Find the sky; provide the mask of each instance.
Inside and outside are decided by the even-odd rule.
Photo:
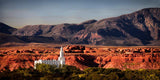
[[[54,25],[64,23],[79,23],[83,22],[87,20],[94,19],[98,20],[111,17],[116,17],[125,14],[131,13],[138,10],[145,8],[151,8],[156,7],[160,8],[160,0],[0,0],[0,22],[2,22],[10,26],[18,28],[22,27],[26,25],[48,24]]]

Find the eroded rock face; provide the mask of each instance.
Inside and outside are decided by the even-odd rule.
[[[129,68],[130,69],[159,69],[160,67],[160,48],[155,48],[151,47],[147,48],[131,47],[125,48],[126,47],[120,48],[116,47],[108,48],[110,47],[104,48],[105,47],[99,48],[93,48],[84,46],[80,46],[72,45],[73,46],[68,46],[64,47],[64,51],[67,50],[71,50],[71,52],[67,53],[65,53],[66,64],[69,65],[76,66],[76,67],[81,69],[82,70],[88,67],[94,67],[113,68],[118,68],[122,70]],[[12,71],[12,70],[17,69],[20,67],[23,68],[33,68],[34,62],[34,60],[42,59],[43,60],[50,60],[54,59],[57,60],[59,55],[59,50],[47,49],[40,48],[40,49],[33,49],[27,48],[29,49],[6,48],[8,49],[1,49],[0,52],[0,71],[2,71],[8,69]],[[77,52],[78,53],[73,52],[76,50],[82,50],[85,52],[81,53]],[[85,51],[89,51],[86,55]],[[95,52],[93,53],[92,51],[94,50]]]
[[[73,45],[69,46],[66,46],[64,49],[66,53],[83,53],[85,49],[85,46],[80,46]]]
[[[17,38],[25,42],[31,42],[46,43],[50,42],[55,43],[62,43],[81,44],[87,44],[98,45],[117,46],[123,46],[148,45],[160,45],[160,35],[159,37],[160,29],[160,15],[159,17],[160,12],[160,8],[146,8],[132,13],[115,17],[103,19],[97,21],[95,20],[91,20],[83,22],[79,24],[70,24],[64,23],[66,24],[50,25],[28,25],[24,27],[13,32],[12,35],[20,36],[24,36]],[[8,42],[14,42],[9,40],[8,40]],[[6,43],[4,42],[0,41],[2,42],[0,43]]]
[[[0,33],[11,34],[13,34],[11,33],[17,30],[17,29],[11,27],[1,22],[0,23]]]
[[[80,46],[72,45],[70,46],[66,46],[64,49],[65,53],[95,53],[96,51],[96,49],[94,48],[89,48],[84,46]]]

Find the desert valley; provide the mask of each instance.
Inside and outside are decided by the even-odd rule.
[[[160,79],[160,26],[160,8],[146,8],[139,10],[132,13],[123,15],[116,17],[107,18],[99,20],[90,20],[75,24],[66,23],[54,25],[27,25],[23,27],[19,28],[15,28],[8,25],[4,23],[0,22],[0,75],[1,73],[0,79],[16,79],[20,77],[14,77],[15,75],[17,76],[21,75],[20,79],[27,79],[29,80],[33,78],[38,79],[47,79],[51,80],[55,78],[62,80],[68,78],[68,80],[72,79],[79,80],[94,80],[93,77],[98,76],[95,80],[102,80],[101,78],[112,80],[130,80],[135,79],[144,80],[156,80]],[[47,73],[46,70],[41,69],[42,67],[38,70],[33,69],[35,60],[57,60],[59,56],[61,45],[63,48],[66,66],[74,66],[76,67],[64,67],[64,73],[63,68],[61,69],[54,68],[54,70],[46,65],[50,69]],[[11,75],[4,76],[7,72]],[[94,71],[93,75],[89,75]],[[138,76],[138,77],[134,78],[132,77]],[[74,69],[72,73],[72,68]],[[134,75],[129,75],[133,73]],[[114,79],[110,78],[114,77]],[[6,77],[11,76],[8,78]],[[67,71],[70,70],[70,72]],[[88,72],[91,71],[91,73]]]
[[[76,66],[78,68],[82,70],[83,70],[89,67],[93,67],[112,68],[117,68],[122,70],[129,69],[135,70],[142,69],[159,69],[160,67],[160,49],[159,47],[147,46],[149,47],[143,46],[127,46],[125,47],[121,46],[117,47],[113,46],[103,46],[79,45],[62,45],[64,46],[63,50],[64,49],[66,61],[66,65]],[[22,68],[33,68],[34,62],[36,60],[42,59],[45,60],[49,60],[58,59],[59,53],[59,49],[61,45],[54,44],[36,43],[24,44],[20,43],[16,46],[12,46],[17,44],[15,43],[13,43],[12,44],[10,47],[1,47],[0,54],[0,70],[3,71],[7,69],[11,70],[12,71],[21,67]],[[9,46],[9,44],[4,45],[7,46]]]

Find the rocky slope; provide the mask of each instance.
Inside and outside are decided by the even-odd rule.
[[[149,41],[155,40],[159,40],[160,38],[160,15],[159,17],[160,9],[158,8],[156,9],[144,9],[130,14],[124,15],[117,17],[104,19],[96,22],[88,27],[84,30],[80,32],[75,36],[74,35],[75,39],[77,36],[78,38],[81,37],[80,39],[85,40],[87,40],[88,43],[102,44],[105,45],[110,44],[114,45],[119,44],[119,45],[123,44],[128,45],[140,45],[144,44],[144,45],[149,43]]]
[[[14,28],[13,28],[5,24],[0,22],[0,44],[6,43],[9,42],[25,42],[21,40],[20,39],[13,35],[11,35],[11,34],[18,29]]]
[[[0,22],[0,33],[11,34],[13,34],[11,33],[17,30],[18,29],[14,28],[13,28],[5,24]]]
[[[13,33],[14,35],[27,36],[42,36],[53,37],[58,36],[63,37],[63,38],[68,40],[69,43],[77,43],[82,44],[80,43],[87,44],[106,45],[143,45],[150,44],[150,41],[157,40],[159,40],[160,38],[160,8],[146,8],[148,9],[143,9],[130,14],[123,15],[118,17],[109,18],[97,21],[95,20],[91,20],[77,24],[69,24],[49,25],[40,25],[26,26],[23,28],[18,30]]]
[[[25,42],[51,42],[62,43],[81,44],[85,44],[104,45],[112,45],[116,46],[117,45],[121,46],[125,45],[129,46],[132,45],[160,45],[160,14],[160,8],[147,8],[132,13],[123,15],[116,17],[103,19],[98,21],[94,20],[91,20],[83,22],[79,24],[70,24],[64,23],[66,24],[50,25],[28,25],[24,27],[13,32],[12,35],[21,36],[25,36],[23,37],[18,37]],[[40,36],[40,40],[36,41],[35,39]],[[61,42],[56,42],[56,41],[60,41]]]
[[[8,43],[9,42],[13,42],[24,43],[24,41],[20,39],[16,36],[10,35],[11,34],[0,33],[0,44]]]
[[[76,66],[76,67],[81,69],[82,70],[87,68],[88,67],[94,67],[113,68],[117,68],[122,70],[129,69],[159,69],[160,67],[160,48],[156,47],[94,47],[78,46],[72,45],[74,46],[68,46],[64,47],[65,55],[66,62],[64,62],[68,65]],[[45,60],[50,60],[54,59],[57,60],[59,55],[59,48],[55,48],[35,47],[31,46],[33,47],[25,47],[21,48],[17,47],[2,48],[0,51],[0,71],[2,71],[8,69],[12,70],[17,69],[20,67],[23,68],[33,68],[34,62],[34,60],[42,59]],[[81,50],[83,52],[78,52]],[[70,51],[71,52],[66,52],[66,51]]]

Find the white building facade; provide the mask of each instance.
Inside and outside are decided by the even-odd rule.
[[[43,64],[56,65],[57,67],[61,66],[61,68],[64,64],[65,66],[65,59],[63,49],[63,47],[61,47],[60,50],[60,57],[59,55],[58,60],[40,60],[42,59],[38,60],[35,60],[34,63],[34,69],[36,69],[36,64]]]

